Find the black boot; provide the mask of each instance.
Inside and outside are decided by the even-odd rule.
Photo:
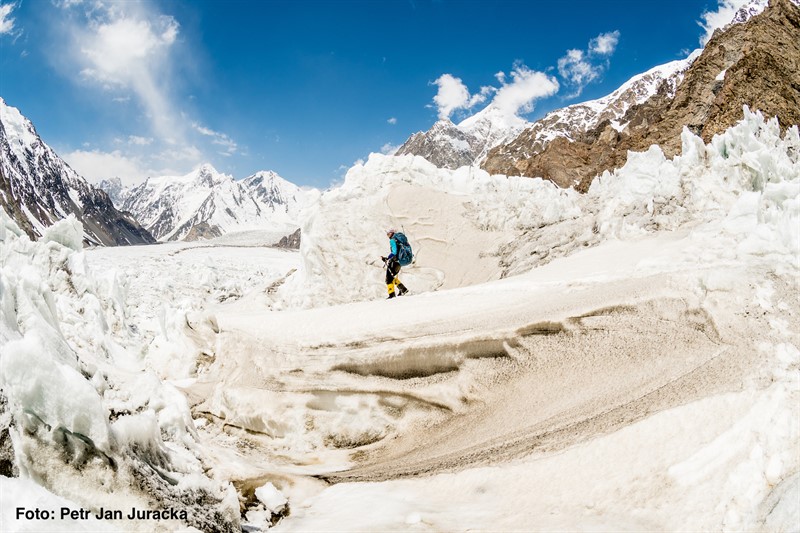
[[[398,292],[398,296],[401,296],[408,292],[408,289],[401,283],[397,285]]]
[[[390,295],[386,298],[388,299],[391,299],[396,297],[395,293],[393,292],[388,294]]]

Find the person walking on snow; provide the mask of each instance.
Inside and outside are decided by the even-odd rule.
[[[401,266],[397,259],[398,248],[396,240],[393,238],[396,232],[394,229],[388,229],[386,233],[390,241],[390,253],[388,257],[381,257],[386,266],[386,281],[389,298],[395,298],[395,287],[397,290],[397,296],[401,296],[409,291],[401,282],[398,276],[401,269]]]

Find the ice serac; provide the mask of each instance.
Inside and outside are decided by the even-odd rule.
[[[559,114],[593,107],[595,103],[582,104],[552,113],[524,132],[512,142],[495,148],[481,167],[489,172],[549,179],[563,187],[573,186],[582,191],[586,191],[596,175],[624,164],[630,151],[642,151],[654,144],[661,146],[669,157],[680,152],[681,132],[685,126],[706,141],[741,120],[743,106],[762,111],[766,116],[777,117],[782,129],[800,122],[800,10],[795,0],[771,0],[767,8],[763,10],[763,2],[755,2],[739,11],[731,24],[715,33],[698,56],[688,64],[677,62],[660,67],[632,80],[608,98],[642,84],[648,88],[632,99],[630,94],[619,101],[626,104],[601,114],[589,114],[592,118],[576,129],[560,128]]]
[[[192,526],[196,531],[239,532],[239,506],[231,485],[207,476],[199,437],[184,396],[173,386],[161,381],[148,365],[128,312],[125,279],[112,269],[103,271],[91,270],[82,247],[84,229],[73,214],[45,229],[39,242],[34,242],[0,209],[0,412],[0,476],[0,494],[15,484],[7,477],[19,476],[19,483],[35,484],[86,509],[154,510],[173,511],[177,518],[153,522],[127,520],[124,529],[131,531],[179,530]],[[41,523],[22,528],[20,520],[2,530],[41,530]],[[3,525],[12,524],[7,506],[13,504],[3,497]],[[75,522],[58,526],[76,531]],[[116,530],[120,524],[109,523],[106,530]]]
[[[259,172],[239,182],[231,176],[219,172],[209,164],[205,164],[186,175],[149,178],[141,184],[128,190],[122,199],[122,207],[135,215],[156,238],[163,241],[178,240],[193,240],[215,237],[231,232],[262,229],[291,231],[298,227],[297,219],[304,200],[304,193],[300,188],[270,171]]]
[[[41,237],[44,230],[71,214],[83,224],[84,242],[95,245],[118,245],[152,243],[154,239],[133,217],[118,210],[104,191],[90,184],[65,163],[38,135],[32,123],[15,108],[7,105],[0,97],[0,206],[31,239]]]

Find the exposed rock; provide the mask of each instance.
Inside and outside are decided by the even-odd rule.
[[[279,248],[294,249],[299,249],[301,241],[301,231],[299,227],[297,230],[290,235],[285,236],[281,238],[279,242],[274,245]]]
[[[440,168],[455,169],[464,166],[477,165],[483,160],[492,148],[516,137],[529,123],[523,119],[506,113],[491,104],[486,108],[456,125],[448,120],[440,120],[426,132],[419,132],[413,135],[396,151],[394,155],[416,155],[421,156]]]
[[[575,163],[579,153],[583,153],[583,158],[588,157],[588,152],[577,147],[567,157],[563,165],[558,163],[558,155],[568,146],[563,140],[574,141],[588,137],[596,139],[607,126],[606,138],[616,138],[618,131],[630,124],[630,110],[660,94],[672,99],[685,73],[699,54],[694,54],[684,60],[675,61],[655,67],[642,74],[635,76],[609,95],[599,99],[572,105],[549,113],[526,129],[510,142],[498,146],[490,152],[481,167],[493,174],[545,176],[565,187],[580,181],[581,172],[576,172],[566,163]],[[550,150],[554,153],[546,156],[544,161],[530,165],[526,162],[544,151],[550,143],[562,139]]]
[[[8,106],[0,97],[0,205],[31,239],[40,238],[44,229],[73,213],[83,225],[85,243],[96,245],[117,245],[151,243],[156,241],[130,214],[118,211],[106,193],[90,184],[65,163],[54,151],[41,140],[32,124],[15,108]]]
[[[204,221],[191,227],[183,239],[185,241],[193,241],[210,239],[221,236],[223,233],[219,227],[211,225],[208,222]]]
[[[106,192],[116,207],[119,208],[123,203],[128,190],[128,188],[123,185],[121,179],[117,177],[113,178],[101,180],[97,185],[98,188]]]
[[[714,34],[701,54],[692,64],[672,97],[667,79],[660,85],[657,93],[644,102],[631,107],[620,120],[626,126],[619,132],[611,122],[604,122],[569,141],[552,142],[538,151],[527,131],[508,146],[501,146],[491,152],[483,167],[490,172],[550,179],[561,186],[574,186],[579,190],[586,190],[594,177],[603,172],[623,165],[627,159],[627,150],[643,151],[655,144],[659,144],[669,157],[680,152],[680,135],[684,126],[707,141],[742,119],[744,105],[777,119],[783,129],[800,122],[800,8],[789,0],[771,0],[769,7],[743,24],[734,24]]]
[[[471,165],[475,160],[477,147],[480,141],[476,138],[462,131],[449,120],[439,120],[426,132],[418,132],[413,135],[396,151],[395,155],[420,155],[438,167],[443,168],[455,169],[467,165]]]

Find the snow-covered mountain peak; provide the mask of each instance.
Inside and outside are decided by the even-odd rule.
[[[25,117],[21,113],[17,108],[7,105],[5,101],[0,97],[0,120],[10,147],[18,157],[25,158],[24,151],[25,147],[33,148],[39,144],[40,140],[32,123]]]
[[[205,163],[184,176],[166,176],[150,178],[140,185],[131,189],[124,195],[123,208],[132,212],[160,240],[172,240],[205,238],[217,236],[233,231],[265,229],[290,232],[299,225],[299,211],[304,199],[300,188],[271,171],[262,171],[238,182],[231,175],[219,172],[211,164]]]
[[[489,104],[486,108],[465,119],[458,124],[458,128],[467,133],[486,138],[495,136],[499,133],[504,134],[509,131],[516,130],[520,131],[530,123],[528,121],[512,113],[502,110],[493,104]]]
[[[227,181],[233,181],[233,176],[218,172],[210,163],[204,163],[195,170],[192,174],[196,175],[195,182],[200,185],[208,187],[213,187]]]
[[[152,237],[128,216],[117,211],[107,195],[89,183],[72,169],[40,138],[31,122],[16,108],[9,105],[0,97],[0,179],[0,207],[33,239],[42,236],[45,230],[55,223],[72,215],[82,224],[85,241],[92,244],[139,244],[153,241]]]
[[[413,135],[396,151],[395,155],[420,155],[439,167],[454,169],[463,166],[470,166],[483,159],[491,148],[517,136],[529,123],[518,116],[510,115],[490,104],[486,108],[456,125],[448,119],[440,119],[426,132],[420,132]]]

